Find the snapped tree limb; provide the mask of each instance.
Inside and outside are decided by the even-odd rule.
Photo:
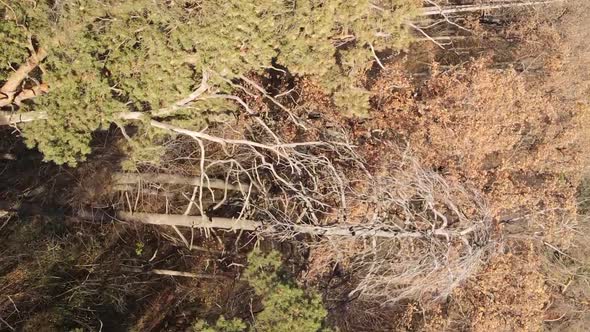
[[[24,64],[23,64],[9,76],[5,83],[0,89],[0,108],[12,104],[18,104],[24,100],[33,98],[48,91],[48,86],[44,84],[39,85],[30,89],[25,89],[18,91],[22,83],[29,75],[47,56],[47,52],[43,48],[39,48],[36,52],[29,57]]]
[[[35,121],[47,119],[47,113],[43,111],[37,111],[21,113],[10,112],[0,111],[0,125],[13,125]]]
[[[185,277],[199,279],[232,279],[232,277],[226,275],[220,274],[216,274],[198,273],[179,271],[163,269],[157,269],[145,270],[139,267],[124,267],[123,270],[140,273],[144,272],[147,273],[152,274],[169,276],[178,277]]]
[[[130,212],[122,211],[116,211],[112,217],[124,221],[155,225],[173,226],[195,228],[208,228],[237,231],[253,231],[263,234],[273,235],[286,232],[296,234],[305,234],[313,236],[338,237],[378,238],[389,239],[416,238],[427,238],[431,236],[443,238],[458,238],[466,236],[477,230],[474,227],[461,231],[454,231],[442,229],[421,232],[415,231],[405,231],[386,229],[381,225],[329,226],[298,225],[294,224],[285,225],[286,230],[277,225],[271,225],[258,221],[243,219],[224,218],[181,215]],[[88,211],[82,211],[77,214],[86,219],[97,217],[103,217]]]

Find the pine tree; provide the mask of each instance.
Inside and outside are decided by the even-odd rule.
[[[405,46],[409,39],[403,23],[416,12],[413,1],[403,0],[370,1],[366,0],[261,0],[253,1],[231,0],[189,0],[167,1],[137,0],[42,0],[38,1],[12,1],[8,4],[0,4],[0,38],[0,81],[7,81],[12,70],[25,62],[27,57],[42,49],[48,54],[42,64],[28,75],[14,95],[44,84],[49,87],[49,93],[24,102],[4,96],[4,102],[21,107],[23,111],[34,110],[47,112],[47,122],[24,125],[23,132],[29,146],[39,148],[47,159],[57,163],[74,165],[91,151],[88,146],[93,131],[114,121],[117,113],[132,111],[150,113],[185,97],[198,86],[204,69],[213,72],[212,83],[221,91],[232,93],[232,88],[227,82],[252,72],[260,72],[276,62],[294,74],[308,76],[320,83],[334,98],[335,104],[348,114],[361,116],[368,111],[369,93],[359,84],[358,79],[372,63],[372,49],[380,50]],[[200,102],[189,111],[177,114],[197,127],[205,125],[209,113],[231,108],[227,102]]]

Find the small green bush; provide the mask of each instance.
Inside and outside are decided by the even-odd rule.
[[[320,331],[327,313],[323,305],[321,297],[317,292],[304,290],[280,276],[279,272],[281,265],[281,255],[276,251],[264,254],[257,249],[248,255],[248,265],[243,275],[244,278],[261,298],[264,310],[257,314],[252,325],[249,329],[244,322],[238,319],[226,320],[222,315],[214,325],[209,325],[202,320],[197,321],[193,327],[193,331],[220,332],[254,331],[265,332],[305,332]]]
[[[247,326],[242,320],[238,319],[226,320],[222,315],[215,323],[214,325],[209,325],[205,320],[199,320],[193,324],[192,329],[196,332],[241,332],[247,330]]]

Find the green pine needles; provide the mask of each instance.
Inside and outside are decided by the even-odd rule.
[[[333,96],[335,104],[348,114],[362,116],[368,111],[370,94],[359,84],[359,78],[373,63],[373,49],[378,51],[403,47],[409,42],[409,35],[403,23],[416,13],[416,3],[412,0],[206,0],[153,1],[149,0],[31,0],[15,1],[0,5],[0,73],[0,83],[37,48],[43,47],[49,54],[45,61],[23,84],[30,86],[42,81],[50,86],[49,93],[24,104],[23,110],[46,111],[49,119],[45,123],[28,125],[23,130],[29,146],[36,146],[44,153],[47,160],[72,165],[89,153],[88,145],[93,131],[112,121],[115,113],[130,111],[149,112],[168,106],[185,97],[198,86],[204,69],[214,72],[211,83],[227,94],[233,92],[227,82],[251,72],[260,72],[276,63],[286,68],[295,75],[305,75],[315,80]],[[228,108],[227,103],[210,103],[176,115],[203,125],[209,115]]]
[[[265,254],[256,249],[248,255],[248,265],[243,276],[255,291],[257,295],[261,297],[264,310],[255,316],[250,327],[240,319],[227,320],[222,316],[211,326],[201,319],[193,325],[193,331],[220,332],[265,331],[280,332],[298,332],[329,331],[322,328],[327,312],[323,305],[321,297],[317,292],[306,292],[296,285],[286,280],[280,275],[281,255],[276,251]]]

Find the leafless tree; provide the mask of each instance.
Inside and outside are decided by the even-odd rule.
[[[208,84],[207,79],[212,73],[204,72],[201,84],[191,95],[169,107],[148,114],[133,112],[118,114],[118,119],[142,122],[152,127],[189,138],[194,142],[198,176],[191,178],[179,178],[169,174],[117,174],[114,181],[128,185],[138,181],[185,182],[193,189],[183,215],[149,214],[133,211],[120,211],[113,217],[129,221],[172,226],[187,247],[193,247],[195,229],[208,231],[214,228],[235,231],[247,231],[281,240],[292,240],[301,236],[310,240],[309,244],[328,243],[333,247],[334,259],[338,259],[340,241],[356,241],[355,249],[347,254],[359,285],[350,293],[390,303],[409,298],[418,299],[425,297],[444,298],[456,286],[473,273],[488,254],[492,243],[489,236],[490,221],[485,204],[476,192],[448,182],[438,174],[422,169],[417,161],[404,151],[397,152],[399,162],[391,166],[387,174],[371,174],[365,167],[365,163],[344,135],[338,140],[290,141],[251,110],[248,104],[238,96],[221,94]],[[211,132],[191,130],[155,119],[174,115],[177,110],[208,98],[232,99],[252,115],[247,134],[229,131]],[[241,89],[253,95],[257,93],[284,112],[297,126],[305,126],[288,109],[253,81],[243,76]],[[231,218],[219,218],[210,214],[224,206],[230,194],[238,196],[241,210]],[[190,240],[178,227],[190,227]],[[80,211],[80,217],[93,218],[96,214]],[[367,209],[363,214],[354,213],[359,205]],[[5,122],[14,123],[19,121],[9,118]]]

